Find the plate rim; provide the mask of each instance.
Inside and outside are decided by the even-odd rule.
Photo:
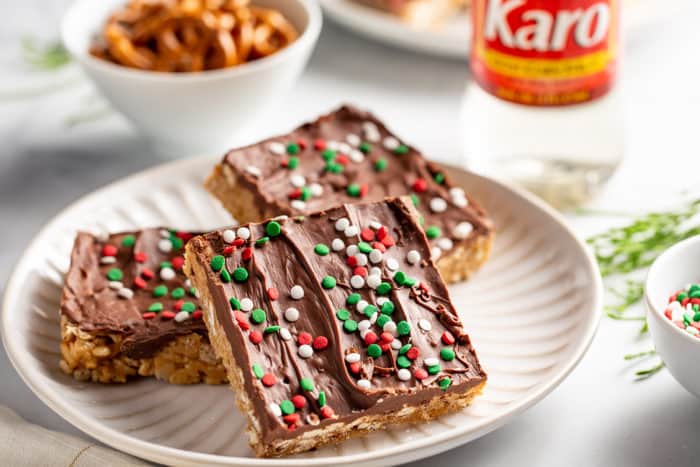
[[[33,369],[23,367],[27,358],[18,342],[19,338],[13,338],[9,332],[11,321],[10,305],[18,301],[21,289],[20,274],[30,266],[34,250],[38,248],[38,244],[61,219],[67,213],[89,204],[118,185],[145,179],[162,171],[185,170],[189,165],[212,164],[218,160],[220,156],[204,155],[159,164],[113,181],[80,197],[56,213],[32,238],[13,268],[0,304],[2,342],[9,360],[23,381],[41,401],[62,418],[86,434],[113,448],[143,459],[159,462],[186,464],[199,463],[222,465],[252,465],[259,466],[284,465],[304,467],[312,465],[348,465],[353,464],[372,465],[380,463],[386,465],[425,458],[467,443],[499,428],[512,418],[522,413],[543,399],[561,384],[576,367],[589,349],[600,323],[602,315],[603,284],[597,264],[591,251],[567,223],[563,215],[534,195],[519,187],[477,174],[455,165],[438,163],[446,169],[464,171],[488,183],[492,183],[522,199],[549,216],[578,246],[587,260],[586,268],[593,279],[591,284],[593,295],[590,300],[591,316],[579,345],[572,351],[572,356],[548,382],[516,404],[508,411],[501,414],[479,429],[469,432],[459,428],[445,431],[414,442],[410,449],[399,446],[381,449],[373,452],[329,457],[303,458],[251,458],[194,452],[141,440],[100,423],[92,417],[76,413],[67,401],[53,400],[47,386],[43,388],[29,376]]]

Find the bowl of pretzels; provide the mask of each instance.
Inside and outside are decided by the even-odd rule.
[[[155,151],[169,158],[210,152],[221,152],[245,141],[245,130],[283,101],[303,70],[318,38],[322,22],[320,10],[315,0],[76,0],[65,14],[61,27],[62,39],[67,49],[111,105],[133,123]]]

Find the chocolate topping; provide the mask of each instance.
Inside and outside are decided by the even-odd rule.
[[[206,336],[206,330],[197,301],[181,269],[184,251],[183,242],[192,235],[155,228],[140,231],[119,233],[110,236],[103,242],[90,233],[78,232],[71,256],[71,266],[65,278],[60,311],[82,331],[104,335],[123,335],[121,351],[131,358],[145,358],[151,356],[176,337],[194,332]],[[196,308],[185,321],[177,322],[172,316],[183,306],[188,309]],[[163,305],[161,310],[149,312],[149,307],[157,303]],[[153,295],[167,290],[160,298]]]
[[[243,373],[245,389],[254,406],[253,417],[260,423],[263,441],[293,438],[321,423],[348,422],[364,415],[393,413],[406,405],[419,405],[445,391],[462,393],[484,381],[486,377],[449,297],[448,292],[430,256],[430,249],[408,197],[367,205],[344,205],[319,213],[246,226],[252,235],[229,255],[222,253],[228,245],[221,230],[193,238],[187,246],[187,261],[195,270],[204,270],[216,319],[224,329],[233,354]],[[406,255],[414,249],[422,260],[409,262]],[[364,286],[354,278],[364,274]]]

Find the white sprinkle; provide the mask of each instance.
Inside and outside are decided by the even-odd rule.
[[[282,221],[288,219],[288,216],[286,215],[279,215],[275,217],[274,216],[273,220],[277,220]]]
[[[416,250],[411,250],[407,253],[406,257],[406,261],[410,264],[414,265],[421,261],[421,257],[420,253]]]
[[[222,232],[222,238],[225,243],[231,243],[235,240],[236,236],[235,232],[231,229],[227,229]]]
[[[357,245],[353,244],[347,246],[346,251],[347,256],[354,256],[359,252],[359,248]]]
[[[331,140],[326,142],[326,148],[335,151],[337,151],[339,146],[339,142],[335,140]]]
[[[453,229],[453,234],[456,238],[461,239],[467,238],[471,233],[473,229],[472,223],[466,222],[461,222]]]
[[[281,409],[278,404],[274,403],[270,403],[268,406],[269,409],[275,417],[279,417],[283,415]]]
[[[388,137],[384,138],[383,143],[384,147],[389,150],[393,150],[397,148],[400,144],[400,143],[396,138],[391,136],[386,136]]]
[[[189,279],[186,279],[184,283],[185,287],[188,288],[192,287],[191,282]]]
[[[280,338],[285,341],[288,341],[292,339],[292,336],[290,332],[287,328],[281,328],[279,332]]]
[[[116,258],[113,256],[103,256],[102,258],[101,256],[100,263],[103,264],[112,264],[116,263]]]
[[[436,246],[431,249],[431,257],[433,260],[437,260],[441,257],[442,253],[442,252],[441,248]]]
[[[369,320],[365,319],[358,322],[358,328],[360,331],[364,331],[369,330],[369,329],[371,326],[371,324]]]
[[[441,237],[443,238],[438,239],[437,244],[443,251],[449,250],[453,248],[453,244],[452,240],[446,237]]]
[[[371,221],[369,224],[370,228],[374,229],[372,230],[377,230],[381,228],[382,226],[382,224],[380,222],[376,221]]]
[[[356,304],[356,308],[358,312],[362,313],[364,310],[369,304],[366,300],[361,300]]]
[[[103,243],[107,242],[109,238],[109,233],[104,230],[99,229],[101,230],[93,231],[93,235],[95,236],[97,240]]]
[[[345,244],[343,240],[339,238],[336,238],[332,240],[331,245],[332,250],[337,252],[342,250],[345,248]]]
[[[365,283],[365,281],[363,277],[359,275],[353,275],[350,280],[350,283],[353,288],[358,289],[364,287]]]
[[[346,135],[346,140],[349,145],[357,147],[361,144],[361,139],[358,135],[351,133],[350,133]]]
[[[313,349],[310,345],[304,344],[299,347],[298,351],[298,355],[303,358],[310,358],[313,354]]]
[[[420,319],[418,322],[418,327],[424,331],[428,332],[432,330],[432,326],[430,322],[426,319]]]
[[[391,301],[386,297],[378,297],[377,300],[376,299],[378,305],[381,306],[386,302]]]
[[[453,198],[453,203],[458,207],[462,208],[467,206],[468,205],[468,201],[467,198]]]
[[[428,367],[437,365],[439,364],[439,360],[435,357],[427,357],[429,358],[425,358],[424,363]]]
[[[109,284],[109,288],[114,290],[118,290],[122,288],[123,288],[123,283],[119,281],[110,281]]]
[[[376,264],[381,262],[383,258],[383,255],[381,251],[377,249],[373,249],[370,253],[369,255],[369,259],[372,263]]]
[[[408,369],[404,368],[400,368],[397,373],[397,377],[402,381],[406,381],[410,380],[411,376],[411,372]]]
[[[351,225],[345,229],[344,233],[346,237],[353,237],[358,235],[359,233],[359,229],[357,226]]]
[[[366,139],[371,142],[378,142],[381,137],[379,130],[376,124],[368,121],[363,123],[363,129]]]
[[[253,166],[249,166],[244,170],[255,177],[260,177],[262,173],[260,169],[257,167]]]
[[[335,229],[338,231],[345,231],[350,225],[350,221],[346,218],[341,218],[336,221],[335,225]]]
[[[365,379],[359,379],[357,382],[357,386],[361,388],[362,389],[370,389],[371,385],[371,383],[369,380]]]
[[[401,341],[397,339],[395,339],[391,342],[390,346],[391,344],[392,349],[397,350],[399,350],[403,345]]]
[[[362,253],[356,253],[355,256],[357,263],[358,266],[366,266],[368,263],[368,259],[366,254]]]
[[[177,322],[181,322],[185,321],[190,318],[190,314],[186,311],[180,311],[175,315],[174,320]]]
[[[160,236],[164,238],[169,238],[170,234],[170,232],[166,229],[161,229],[159,232]]]
[[[129,299],[133,298],[134,294],[134,293],[131,289],[124,287],[120,289],[119,289],[117,293],[118,296],[125,299]]]
[[[295,285],[291,287],[290,292],[291,297],[296,300],[302,299],[304,296],[304,289],[299,285]]]
[[[250,230],[246,227],[240,227],[237,231],[237,236],[240,238],[244,240],[248,240],[250,238],[251,234]]]
[[[306,204],[307,203],[302,200],[292,200],[290,203],[290,207],[291,207],[296,210],[303,210],[306,208]]]
[[[370,270],[369,275],[374,275],[381,276],[382,272],[381,268],[377,267],[372,267]]]
[[[284,316],[287,321],[294,322],[298,320],[299,318],[299,310],[293,307],[290,307],[285,311]]]
[[[164,253],[168,253],[171,252],[172,248],[172,242],[168,239],[161,239],[158,243],[158,250]]]
[[[369,275],[366,280],[367,286],[373,289],[376,289],[381,283],[381,277],[376,275]]]
[[[397,270],[399,268],[399,264],[397,260],[393,258],[388,258],[385,262],[386,267],[390,270],[393,271]]]
[[[459,187],[454,187],[449,190],[450,197],[453,199],[458,198],[465,198],[465,193],[463,189]]]
[[[352,147],[346,143],[342,142],[341,141],[338,145],[338,150],[340,153],[348,155],[352,150]]]
[[[349,157],[352,162],[359,163],[363,162],[365,157],[363,153],[356,149],[354,149],[350,152]]]
[[[364,329],[366,330],[361,330],[359,331],[360,335],[361,338],[364,339],[367,333],[371,332],[370,331],[369,329]],[[370,324],[371,326],[371,323]]]
[[[374,313],[370,316],[369,320],[373,325],[377,320],[377,319],[380,314],[381,313]]]
[[[694,327],[690,326],[686,328],[686,332],[687,332],[692,335],[697,335],[700,331]]]
[[[253,303],[251,299],[249,298],[244,298],[240,300],[240,307],[242,311],[246,311],[247,312],[252,310],[253,308]]]
[[[312,196],[317,197],[321,196],[323,193],[323,186],[317,183],[312,183],[309,187],[309,188],[311,192]]]
[[[384,325],[382,329],[384,332],[388,332],[393,334],[396,332],[397,326],[395,322],[393,321],[389,321],[384,324]]]
[[[346,362],[351,363],[356,363],[360,361],[361,357],[359,353],[353,352],[352,353],[348,353],[345,357]]]
[[[444,212],[447,208],[447,203],[444,199],[439,197],[435,197],[430,200],[430,207],[431,211],[438,213],[440,213]]]
[[[267,149],[274,154],[278,155],[282,155],[286,152],[286,148],[285,145],[279,142],[275,141],[267,143]]]
[[[301,175],[296,174],[298,175],[292,175],[290,178],[290,183],[295,187],[300,188],[306,185],[306,181],[304,177]]]
[[[175,271],[171,268],[167,267],[163,267],[160,271],[160,278],[164,281],[168,281],[173,279],[177,276],[176,275]]]

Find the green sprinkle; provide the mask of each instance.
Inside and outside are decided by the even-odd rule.
[[[324,289],[333,289],[336,285],[336,280],[334,277],[330,276],[325,276],[322,280],[321,284]]]
[[[264,329],[264,333],[267,334],[276,333],[280,331],[281,327],[278,325],[271,325],[273,326],[269,326]]]
[[[184,288],[180,287],[177,287],[171,291],[171,297],[177,299],[183,298],[185,296],[185,292]]]
[[[190,290],[189,288],[188,292],[191,296],[195,296],[197,295],[197,291],[196,291],[195,287],[190,287]]]
[[[370,244],[366,242],[362,241],[357,244],[358,248],[362,253],[369,254],[372,250],[372,248]]]
[[[292,142],[287,145],[286,150],[288,154],[293,155],[298,154],[300,151],[300,146],[296,143]]]
[[[182,248],[184,244],[183,240],[177,237],[171,237],[170,239],[172,246],[174,250],[178,250]]]
[[[392,285],[386,282],[382,282],[376,289],[376,293],[380,295],[385,295],[389,293],[392,289]]]
[[[195,311],[196,309],[196,305],[192,302],[186,302],[182,305],[181,310],[183,311],[190,312],[190,313]]]
[[[441,173],[436,173],[434,176],[434,181],[439,184],[442,184],[445,180],[445,175]]]
[[[253,372],[256,377],[256,378],[260,379],[264,376],[264,371],[261,365],[254,363],[252,367]]]
[[[377,313],[378,310],[377,310],[376,306],[372,305],[367,305],[363,311],[364,314],[369,318],[376,313]]]
[[[395,305],[390,301],[385,301],[381,306],[381,310],[383,314],[390,315],[394,312],[395,308]]]
[[[252,310],[251,315],[251,321],[255,324],[260,324],[266,321],[266,316],[265,311],[259,308],[257,308]]]
[[[429,366],[428,369],[428,373],[432,375],[439,373],[441,371],[441,367],[438,363],[438,365]]]
[[[393,150],[394,154],[399,155],[403,155],[408,153],[410,151],[409,150],[408,146],[407,146],[403,144],[400,145]]]
[[[134,246],[135,242],[135,237],[132,235],[126,235],[122,240],[122,246],[126,247],[130,247]]]
[[[404,355],[400,355],[397,359],[397,366],[401,368],[407,368],[411,366],[412,362]]]
[[[693,321],[696,321],[694,322],[700,321],[700,313],[698,312],[696,312],[693,317]]]
[[[323,159],[327,162],[329,162],[334,161],[336,156],[336,152],[330,149],[325,149],[321,154]]]
[[[224,266],[225,262],[225,260],[224,256],[220,255],[215,255],[211,260],[210,265],[213,271],[218,272],[222,270]]]
[[[397,323],[397,333],[401,336],[405,336],[410,334],[411,328],[410,324],[407,321],[403,320]]]
[[[299,158],[295,156],[290,156],[287,162],[287,168],[291,170],[292,170],[298,167],[299,163]]]
[[[452,380],[448,377],[443,377],[445,378],[440,379],[438,385],[439,383],[439,387],[444,391],[448,389],[451,385],[452,384]]]
[[[231,306],[233,310],[239,310],[241,309],[241,305],[240,301],[236,298],[235,297],[231,297],[229,301]]]
[[[359,150],[365,154],[368,154],[371,150],[371,146],[368,142],[364,142],[359,145]]]
[[[310,378],[302,378],[300,381],[300,385],[303,390],[309,392],[314,390],[314,384],[312,379]]]
[[[326,404],[326,396],[324,391],[319,391],[318,398],[318,402],[320,407],[324,407]]]
[[[410,193],[410,197],[413,203],[414,207],[418,207],[420,203],[420,200],[418,196],[417,195],[412,193],[411,195]]]
[[[283,400],[279,405],[281,410],[283,414],[287,415],[291,415],[295,412],[295,408],[293,403],[289,400]]]
[[[172,263],[169,261],[162,261],[159,266],[161,269],[164,268],[172,268]]]
[[[441,349],[440,354],[441,358],[446,361],[450,361],[454,360],[455,356],[455,354],[454,350],[448,347],[444,347],[446,348]]]
[[[403,355],[409,351],[412,346],[411,344],[404,344],[399,350],[399,355]]]
[[[700,298],[700,290],[696,290],[694,291],[690,291],[688,295],[691,298]]]
[[[222,269],[220,275],[221,280],[225,283],[229,283],[231,280],[231,276],[227,269]]]
[[[407,287],[412,287],[416,285],[417,284],[417,280],[413,278],[409,277],[406,277],[406,278],[403,285]]]
[[[349,319],[348,319],[344,321],[343,326],[343,327],[345,331],[350,333],[355,332],[358,328],[358,324],[355,320]]]
[[[382,351],[380,346],[376,344],[370,344],[367,348],[367,352],[371,357],[376,358],[380,357],[382,355]]]
[[[360,294],[356,293],[352,293],[347,297],[346,302],[349,305],[354,305],[358,303],[361,299],[361,298]]]
[[[311,198],[312,194],[310,188],[305,186],[300,189],[300,199],[304,201],[306,201]]]
[[[320,243],[315,245],[314,249],[315,253],[321,256],[325,256],[329,254],[330,250],[328,246],[324,244]]]
[[[392,321],[390,317],[388,315],[382,314],[377,317],[376,324],[381,328],[383,328],[388,322]]]
[[[427,228],[425,232],[428,238],[433,239],[440,237],[442,233],[440,228],[436,226],[431,226]]]
[[[338,310],[337,309],[336,316],[339,320],[343,321],[347,320],[350,316],[350,314],[348,310],[342,308]]]
[[[107,273],[107,278],[111,281],[118,281],[122,280],[123,276],[123,272],[118,268],[111,268]]]
[[[270,221],[266,226],[266,232],[270,237],[274,237],[279,235],[281,232],[281,227],[279,223],[275,221]]]
[[[379,158],[375,163],[374,167],[377,172],[381,172],[385,170],[387,167],[388,163],[386,159],[384,158]]]
[[[404,285],[407,279],[407,275],[403,272],[402,271],[398,271],[394,274],[393,278],[395,282],[399,285]]]
[[[163,310],[163,304],[159,302],[154,302],[156,303],[152,303],[148,308],[148,311],[151,312],[159,312]]]
[[[234,281],[239,283],[244,282],[248,279],[249,275],[247,270],[244,268],[240,267],[235,269],[233,273],[233,277]]]
[[[361,190],[359,185],[354,183],[348,185],[347,190],[348,195],[352,197],[359,197],[360,195]]]
[[[326,165],[326,170],[332,173],[339,174],[343,172],[344,171],[344,167],[340,164],[338,164],[334,162],[328,162]]]
[[[682,292],[678,294],[676,299],[678,302],[682,302],[686,297],[687,299],[687,294],[683,292]]]
[[[168,290],[167,286],[163,285],[159,285],[154,288],[152,293],[155,298],[156,296],[156,298],[165,296],[168,292]]]
[[[257,240],[256,240],[255,244],[257,247],[261,247],[262,246],[270,240],[271,239],[267,236],[263,236],[265,237],[262,237]]]

